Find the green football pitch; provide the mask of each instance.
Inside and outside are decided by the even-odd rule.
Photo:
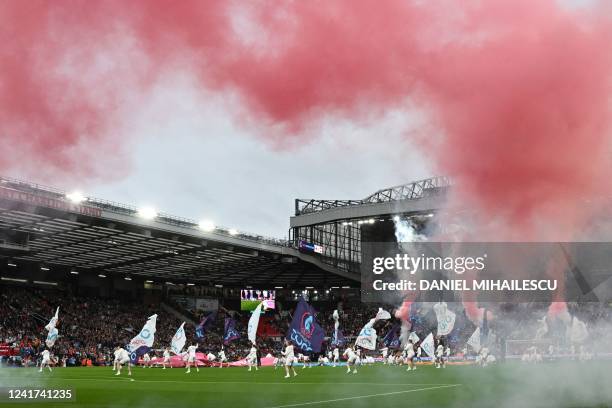
[[[132,377],[128,377],[125,368],[121,376],[115,376],[110,368],[57,368],[51,372],[38,373],[37,369],[5,368],[0,370],[0,386],[4,395],[0,406],[76,407],[80,406],[103,407],[252,407],[256,408],[291,407],[439,407],[527,407],[536,406],[565,407],[612,406],[612,362],[591,362],[587,363],[553,363],[530,366],[518,364],[501,364],[484,368],[469,366],[450,366],[445,369],[437,369],[429,365],[421,366],[414,372],[406,372],[404,367],[376,365],[362,367],[357,374],[347,374],[344,367],[329,367],[297,368],[298,376],[285,380],[283,370],[267,367],[249,373],[246,368],[201,368],[199,373],[185,374],[184,369],[134,368]],[[7,403],[6,394],[11,387],[58,389],[74,389],[76,401],[59,403],[53,402],[31,402]]]

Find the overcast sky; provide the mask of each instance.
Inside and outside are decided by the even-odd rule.
[[[126,126],[139,137],[131,138],[132,165],[128,176],[109,183],[90,186],[77,186],[88,195],[128,204],[153,206],[159,211],[197,220],[210,219],[218,225],[273,237],[286,237],[295,198],[360,199],[381,188],[404,183],[433,175],[425,157],[407,141],[402,131],[411,120],[411,113],[391,112],[382,120],[367,124],[357,124],[331,118],[306,133],[292,149],[280,149],[261,137],[257,131],[239,123],[230,106],[232,102],[215,95],[202,95],[201,91],[194,92],[188,80],[179,77],[169,79],[155,90],[148,101],[137,108],[137,114],[131,116]]]

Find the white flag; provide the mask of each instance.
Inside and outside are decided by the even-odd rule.
[[[423,341],[421,344],[422,349],[428,356],[433,357],[434,355],[434,342],[433,335],[431,332]]]
[[[436,304],[433,308],[436,315],[438,324],[437,329],[437,335],[448,335],[453,329],[456,317],[455,313],[447,308],[447,304],[444,302]]]
[[[258,305],[249,319],[247,332],[248,334],[248,338],[255,346],[256,342],[256,335],[259,321],[263,302]]]
[[[588,336],[588,332],[586,326],[586,324],[575,317],[573,317],[571,326],[569,330],[569,335],[571,343],[581,343],[586,340]]]
[[[59,307],[57,307],[55,314],[50,320],[48,324],[44,328],[49,332],[45,342],[48,348],[53,347],[57,339],[58,335],[58,330],[56,326],[58,319],[59,311]]]
[[[335,322],[334,327],[336,331],[338,330],[339,326],[339,314],[337,309],[333,311],[332,317]]]
[[[47,338],[46,338],[45,342],[48,348],[54,347],[53,346],[58,336],[58,330],[56,327],[52,327],[48,334]]]
[[[481,348],[480,337],[480,328],[478,327],[470,337],[467,342],[468,345],[477,353],[479,352]]]
[[[417,332],[411,332],[408,338],[408,340],[411,340],[413,344],[418,342],[420,339],[416,333]]]
[[[154,339],[154,335],[156,331],[156,324],[157,314],[153,314],[155,315],[150,316],[147,321],[138,335],[133,338],[130,342],[129,347],[129,352],[135,352],[139,348],[145,346],[149,348],[153,346]]]
[[[381,308],[379,308],[375,318],[376,321],[381,320],[387,320],[391,318],[391,316],[389,312]]]
[[[375,350],[376,348],[377,335],[376,331],[373,327],[376,320],[375,318],[369,321],[361,330],[355,342],[356,346],[359,346],[369,350]]]
[[[339,314],[337,309],[333,311],[332,317],[335,322],[334,325],[334,330],[333,341],[337,342],[338,337],[339,321]]]
[[[185,322],[183,322],[176,332],[172,339],[171,344],[171,349],[174,354],[179,355],[180,355],[185,344],[186,340],[186,338],[184,328]]]
[[[54,317],[52,317],[48,324],[44,327],[47,331],[51,331],[52,328],[55,328],[58,320],[59,307],[57,307]]]

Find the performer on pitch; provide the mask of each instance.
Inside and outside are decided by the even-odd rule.
[[[340,360],[339,350],[338,347],[335,347],[333,351],[333,366],[336,367]]]
[[[186,373],[190,373],[190,371],[191,365],[195,365],[196,371],[199,372],[199,369],[197,364],[196,355],[196,351],[198,347],[196,344],[193,344],[188,347],[187,352],[187,369]]]
[[[351,371],[351,366],[353,369],[353,374],[357,373],[356,365],[358,358],[357,354],[355,353],[351,347],[347,347],[344,352],[343,354],[347,359],[347,373],[348,375]]]
[[[255,367],[255,371],[258,371],[257,360],[257,349],[254,344],[252,346],[249,353],[246,358],[246,360],[248,367],[248,371],[251,371],[253,366]]]
[[[116,371],[117,371],[115,375],[120,375],[123,364],[127,364],[128,370],[128,376],[131,376],[131,365],[129,353],[121,346],[117,346],[114,353],[116,364]]]
[[[143,355],[143,368],[149,367],[150,369],[151,365],[151,358],[148,352]]]
[[[225,363],[229,366],[228,360],[224,351],[223,346],[222,347],[218,354],[218,360],[221,368],[223,367],[223,363]]]
[[[42,360],[41,360],[39,372],[42,372],[44,367],[48,368],[51,373],[52,371],[50,364],[51,360],[51,357],[50,352],[48,349],[44,349],[42,353]]]
[[[166,365],[169,365],[171,369],[172,367],[172,365],[170,363],[170,352],[168,348],[165,348],[163,354],[163,361],[162,363],[163,369],[166,369]]]
[[[294,360],[295,360],[294,353],[294,346],[287,340],[285,340],[285,349],[282,353],[285,360],[285,368],[286,374],[285,378],[290,378],[290,368],[294,376],[298,376],[293,366]]]
[[[405,355],[405,364],[408,365],[406,372],[407,371],[416,370],[415,361],[415,355],[414,346],[412,342],[412,340],[409,340],[404,349]]]

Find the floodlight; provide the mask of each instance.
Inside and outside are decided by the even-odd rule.
[[[76,204],[78,204],[82,202],[87,200],[87,199],[83,194],[78,191],[75,191],[68,194],[66,194],[66,198],[70,200],[72,202]]]
[[[209,220],[203,220],[199,222],[198,227],[204,231],[209,232],[210,232],[214,231],[216,227],[213,221]]]
[[[139,209],[138,208],[137,215],[140,217],[147,220],[151,220],[157,217],[158,215],[157,211],[153,208],[149,207],[143,207]]]

